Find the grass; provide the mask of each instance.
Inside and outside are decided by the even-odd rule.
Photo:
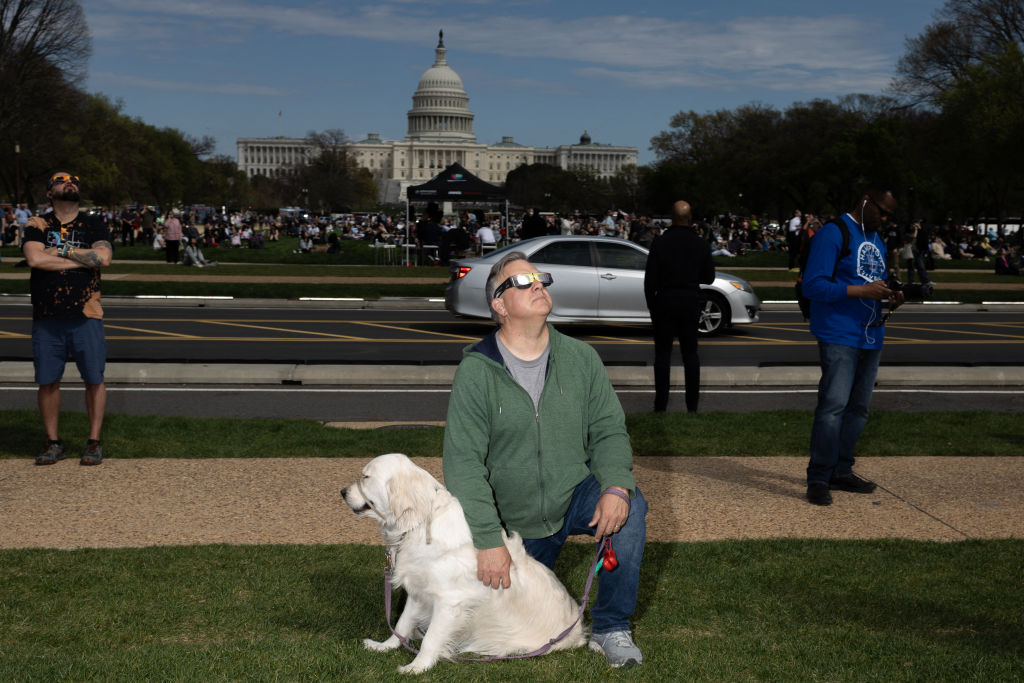
[[[302,455],[309,457],[364,457],[368,454],[402,452],[412,456],[441,457],[443,429],[439,427],[370,430],[326,428],[316,421],[273,419],[192,418],[111,414],[104,419],[104,446],[108,456],[124,459],[148,457],[228,458],[239,457],[295,457],[295,443],[303,444]],[[683,413],[637,413],[626,417],[635,456],[784,456],[805,455],[813,416],[810,411],[781,410],[745,413],[706,412],[694,417]],[[926,412],[874,411],[858,444],[859,453],[881,456],[1012,456],[1020,453],[1020,416],[1011,412],[966,411],[958,412]],[[39,449],[42,430],[36,411],[0,411],[0,432],[6,436],[0,444],[0,457],[28,458]],[[61,415],[61,429],[65,439],[88,432],[85,413],[68,412]]]
[[[480,664],[442,662],[424,678],[439,681],[755,680],[906,681],[1020,680],[1024,664],[1024,588],[1020,578],[1024,541],[973,541],[945,544],[893,540],[863,541],[777,540],[647,544],[633,631],[646,656],[643,666],[632,671],[612,672],[597,655],[583,648],[530,660]],[[362,637],[385,638],[381,547],[347,546],[216,546],[102,550],[0,550],[0,666],[6,680],[403,680],[394,669],[412,660],[409,652],[372,653],[361,648]],[[572,595],[580,596],[591,554],[590,546],[569,544],[556,569]]]
[[[437,681],[694,680],[966,681],[1020,680],[1024,665],[1024,584],[1021,579],[1024,540],[967,541],[949,544],[901,540],[835,541],[793,539],[647,544],[634,632],[646,655],[641,669],[611,672],[597,655],[584,649],[529,660],[482,664],[441,663],[424,678]],[[315,680],[400,681],[395,669],[413,659],[409,652],[372,653],[361,648],[361,638],[384,639],[382,549],[375,546],[233,546],[217,545],[131,549],[0,550],[0,668],[6,680]],[[421,456],[440,456],[442,429],[331,430],[311,421],[109,415],[104,441],[112,457],[294,457],[294,443],[302,443],[304,457],[352,457],[395,450]],[[636,455],[801,455],[809,438],[810,412],[773,411],[760,413],[640,414],[626,417]],[[1011,413],[965,412],[906,413],[880,411],[873,414],[858,449],[875,456],[1019,454],[1019,418]],[[33,411],[1,411],[2,457],[29,457],[39,446],[38,415]],[[556,570],[572,595],[581,596],[591,557],[589,545],[568,545]],[[86,416],[68,412],[61,417],[65,434],[85,432]]]

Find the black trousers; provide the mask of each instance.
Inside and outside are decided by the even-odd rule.
[[[172,264],[177,263],[179,254],[180,240],[166,240],[166,262]]]
[[[799,264],[799,260],[801,248],[801,232],[787,232],[788,266],[791,270]]]
[[[655,380],[655,411],[663,411],[667,408],[670,385],[671,359],[674,342],[678,338],[684,367],[685,397],[688,412],[696,412],[698,407],[700,383],[700,361],[698,353],[698,326],[700,306],[699,294],[660,296],[652,316],[655,352],[654,370]]]

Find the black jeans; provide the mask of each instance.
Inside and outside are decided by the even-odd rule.
[[[655,411],[662,411],[667,408],[670,385],[671,359],[674,341],[679,340],[684,369],[686,405],[688,412],[696,412],[698,407],[700,382],[700,361],[698,353],[698,326],[700,306],[699,294],[683,294],[660,295],[652,316],[654,331],[655,359],[654,364],[655,386]]]

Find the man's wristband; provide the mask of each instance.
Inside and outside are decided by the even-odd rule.
[[[63,258],[67,258],[67,254],[70,244],[66,241],[65,241],[62,246],[61,250],[60,251],[60,256]]]
[[[609,487],[602,492],[602,494],[611,494],[616,496],[622,499],[627,502],[627,504],[631,506],[631,500],[629,494],[617,488]]]

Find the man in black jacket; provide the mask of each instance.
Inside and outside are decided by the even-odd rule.
[[[698,326],[700,311],[700,284],[711,284],[716,276],[709,245],[692,229],[692,213],[690,205],[684,201],[677,201],[673,206],[672,225],[652,243],[647,262],[644,283],[645,297],[654,328],[655,358],[655,412],[664,412],[668,405],[672,348],[675,338],[679,339],[685,372],[685,390],[687,411],[693,413],[697,411],[699,399],[700,363],[698,352]]]

